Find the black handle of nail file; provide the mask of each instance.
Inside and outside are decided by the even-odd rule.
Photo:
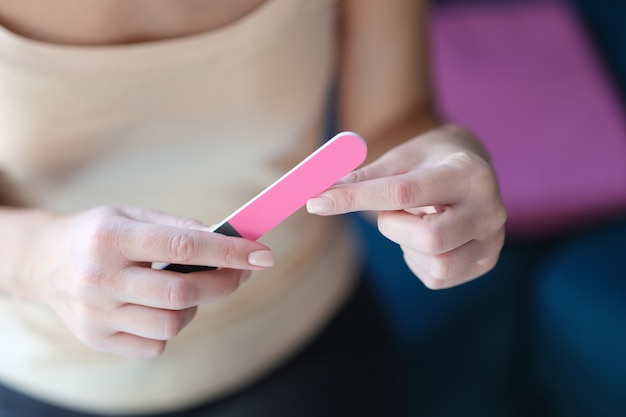
[[[190,273],[199,271],[210,270],[214,270],[218,267],[209,266],[191,265],[173,264],[169,264],[161,269],[166,270],[183,273]],[[212,232],[217,233],[229,236],[238,237],[242,237],[235,228],[231,226],[228,222],[225,222]]]

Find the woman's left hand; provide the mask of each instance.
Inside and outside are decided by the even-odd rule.
[[[504,242],[506,213],[495,174],[482,147],[468,131],[452,126],[445,126],[416,137],[388,151],[378,159],[348,175],[337,185],[308,201],[307,208],[310,213],[322,215],[334,215],[358,211],[378,211],[378,227],[383,235],[401,246],[408,267],[431,289],[442,289],[461,284],[482,275],[495,266]]]

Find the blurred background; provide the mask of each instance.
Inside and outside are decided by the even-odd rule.
[[[360,233],[372,279],[393,331],[407,384],[408,416],[626,416],[626,181],[626,2],[619,0],[433,0],[429,32],[433,74],[439,106],[446,117],[472,129],[487,143],[509,213],[507,240],[498,266],[485,277],[456,288],[440,291],[429,291],[405,268],[400,250],[357,216],[353,222]]]

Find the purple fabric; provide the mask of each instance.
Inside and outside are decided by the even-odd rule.
[[[532,235],[555,232],[586,220],[596,220],[620,210],[626,213],[626,118],[615,88],[611,84],[606,73],[574,14],[567,6],[555,1],[526,1],[499,3],[476,3],[439,6],[434,9],[431,25],[432,38],[433,70],[440,107],[447,117],[472,129],[485,141],[500,179],[503,196],[509,211],[508,231],[515,235]]]

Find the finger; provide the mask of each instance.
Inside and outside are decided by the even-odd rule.
[[[384,157],[369,164],[354,170],[339,180],[336,184],[347,184],[372,180],[378,178],[397,175],[407,170],[398,171],[402,166],[394,163],[387,163]]]
[[[403,211],[388,211],[380,212],[378,218],[378,228],[384,236],[402,246],[408,247],[428,255],[436,255],[447,252],[463,245],[473,239],[481,237],[483,225],[475,221],[470,221],[471,208],[461,205],[447,206],[440,211],[417,215]]]
[[[392,176],[404,173],[410,171],[415,165],[423,160],[423,154],[412,149],[409,141],[390,150],[374,161],[355,170],[348,174],[338,182],[342,184],[366,181],[378,178]]]
[[[344,184],[333,187],[307,202],[307,208],[309,212],[314,214],[331,215],[357,211],[384,210],[398,210],[426,206],[448,205],[457,203],[464,199],[468,192],[467,179],[462,175],[461,171],[446,165],[441,165],[431,168],[388,177],[383,177],[356,183]]]
[[[126,269],[119,278],[115,280],[114,286],[120,302],[133,304],[160,309],[173,310],[183,310],[195,306],[219,300],[233,293],[244,281],[249,276],[250,272],[245,270],[227,269],[227,268],[211,271],[199,271],[193,274],[181,274],[174,272],[134,266]]]
[[[214,266],[242,269],[256,269],[273,265],[273,254],[266,246],[251,240],[204,231],[135,222],[128,222],[117,237],[117,243],[120,251],[128,260],[140,262],[158,262],[178,264]]]
[[[95,346],[90,346],[96,350],[117,355],[123,357],[139,359],[151,359],[159,356],[164,352],[166,345],[166,341],[145,338],[128,333],[119,332],[106,337]]]
[[[135,334],[116,331],[113,326],[100,323],[103,325],[82,327],[79,329],[74,329],[74,333],[79,341],[96,351],[114,354],[121,356],[132,358],[152,358],[161,354],[165,348],[165,341],[141,337]]]
[[[200,230],[209,230],[211,226],[208,226],[199,220],[191,218],[175,216],[167,213],[156,210],[148,210],[136,207],[122,207],[118,209],[125,215],[133,219],[152,224],[158,224],[182,228],[186,228]]]
[[[170,340],[177,336],[181,330],[191,322],[197,311],[197,307],[194,307],[176,311],[152,308],[131,304],[127,304],[121,306],[117,309],[108,315],[110,326],[119,332],[135,335],[143,338],[166,341]]]
[[[501,246],[500,238],[486,241],[473,240],[455,250],[435,256],[428,255],[403,247],[405,261],[410,268],[429,289],[441,289],[453,287],[472,280],[489,271],[496,264]]]

